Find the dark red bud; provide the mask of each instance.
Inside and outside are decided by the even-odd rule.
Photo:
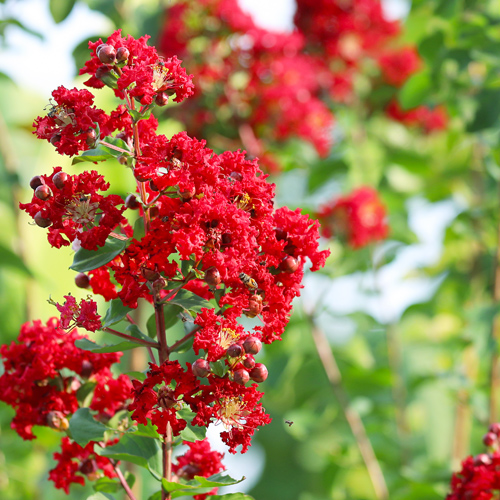
[[[282,261],[279,267],[281,271],[291,274],[297,270],[299,266],[299,262],[298,261],[295,257],[291,256],[286,256]]]
[[[297,248],[296,246],[289,242],[284,248],[284,252],[288,254],[293,256],[294,255]]]
[[[63,189],[65,185],[65,184],[69,178],[69,175],[66,173],[62,171],[58,172],[54,175],[52,180],[55,185],[57,189]]]
[[[288,235],[286,231],[280,228],[275,228],[276,239],[279,241],[282,240],[286,240]]]
[[[98,470],[98,466],[96,460],[92,459],[87,459],[80,463],[80,464],[78,468],[78,471],[87,476],[96,474]]]
[[[141,273],[144,278],[149,281],[153,282],[161,278],[161,275],[156,271],[150,269],[146,267],[141,267]]]
[[[125,202],[125,207],[134,210],[139,208],[140,206],[140,204],[134,194],[129,194],[126,199]]]
[[[52,196],[52,192],[50,188],[46,185],[45,184],[38,186],[35,190],[35,196],[41,200],[45,200],[51,197]]]
[[[210,372],[210,366],[209,362],[204,359],[199,358],[195,361],[192,366],[192,371],[195,376],[202,378],[206,377]]]
[[[256,363],[254,368],[250,371],[250,378],[254,381],[258,383],[260,383],[266,380],[268,376],[268,371],[265,365],[261,363]]]
[[[149,186],[152,191],[158,192],[159,190],[159,189],[156,185],[153,180],[150,180],[149,182]]]
[[[229,177],[236,181],[242,181],[243,177],[243,176],[241,173],[234,171],[230,173]]]
[[[235,370],[233,373],[233,381],[241,385],[245,385],[250,379],[250,376],[247,370],[246,370],[242,368],[241,369]]]
[[[38,176],[34,176],[30,181],[30,187],[34,190],[38,187],[44,184],[45,184],[45,182],[42,177]]]
[[[44,228],[48,227],[53,223],[50,219],[43,217],[41,210],[35,214],[34,219],[35,223],[40,227]]]
[[[483,436],[483,443],[487,446],[492,446],[499,441],[497,435],[491,432],[489,432]]]
[[[90,281],[89,276],[84,273],[78,273],[75,277],[75,282],[76,286],[83,289],[87,289],[90,285]]]
[[[485,453],[483,453],[474,457],[473,461],[475,466],[480,465],[490,465],[492,462],[491,456]]]
[[[183,191],[178,190],[178,194],[179,194],[183,201],[188,201],[196,194],[196,190],[194,186],[189,189],[187,189]]]
[[[149,214],[151,219],[156,218],[159,214],[159,210],[157,206],[154,206],[149,208]]]
[[[254,368],[256,364],[255,360],[253,356],[249,354],[247,354],[242,362],[243,366],[248,370],[252,370]]]
[[[114,47],[110,45],[106,44],[101,44],[97,49],[96,53],[100,61],[104,64],[114,64],[116,57],[116,51]]]
[[[214,267],[209,267],[205,272],[204,281],[211,287],[218,286],[221,282],[221,277],[219,271]]]
[[[256,337],[248,337],[243,343],[243,347],[246,353],[249,354],[256,354],[261,351],[262,345],[262,344],[260,340]]]
[[[491,432],[497,435],[498,437],[500,434],[500,423],[494,423],[489,426],[489,432]]]
[[[210,227],[212,228],[216,228],[219,225],[220,221],[216,219],[213,219],[210,223]]]
[[[50,143],[54,146],[61,140],[61,135],[56,133],[55,135],[54,133],[50,139]]]
[[[167,93],[165,92],[161,92],[157,94],[155,98],[155,103],[159,106],[164,106],[168,103],[169,97]]]
[[[236,358],[242,355],[243,351],[243,349],[241,345],[235,344],[231,344],[227,350],[227,354],[229,357]]]
[[[231,245],[232,239],[230,234],[228,233],[224,233],[221,237],[221,245],[223,246],[227,246]]]
[[[90,129],[87,131],[86,144],[90,147],[94,147],[96,142],[97,136],[96,132],[94,129]]]
[[[128,60],[130,53],[128,49],[124,47],[119,47],[116,51],[116,61],[119,63]]]
[[[161,278],[156,279],[152,284],[152,287],[155,292],[159,292],[161,290],[165,287],[167,283],[164,279],[160,277]]]
[[[93,365],[90,361],[86,360],[83,360],[82,365],[81,371],[80,372],[80,376],[85,379],[88,379],[91,375],[93,371]]]

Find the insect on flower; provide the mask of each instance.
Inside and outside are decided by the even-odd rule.
[[[240,279],[243,283],[248,289],[253,291],[257,289],[258,287],[257,282],[252,278],[246,274],[244,273],[240,273],[239,276]]]
[[[74,114],[72,109],[67,109],[62,105],[58,105],[49,100],[49,105],[51,107],[47,115],[49,118],[53,118],[56,124],[60,126],[65,126],[71,124],[73,124],[73,120]]]

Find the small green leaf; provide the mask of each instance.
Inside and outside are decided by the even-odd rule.
[[[161,500],[162,495],[162,491],[160,490],[151,495],[148,499],[149,500]]]
[[[136,464],[149,470],[156,479],[160,480],[162,473],[162,458],[161,449],[158,440],[133,434],[125,434],[122,438],[116,445],[97,450],[99,455],[118,460],[125,460]]]
[[[105,245],[95,250],[87,250],[81,247],[75,254],[73,262],[70,268],[78,272],[85,272],[96,269],[106,264],[112,260],[125,249],[127,242],[116,238],[107,238]]]
[[[130,433],[134,435],[148,437],[156,439],[159,439],[159,435],[157,431],[155,426],[149,421],[148,422],[147,426],[146,426],[142,424],[138,424],[136,429],[131,432]]]
[[[133,324],[126,327],[126,333],[136,338],[148,341],[151,341],[151,339],[141,331],[137,325]]]
[[[120,299],[115,299],[110,302],[110,306],[105,315],[103,322],[103,327],[108,327],[121,321],[132,309],[124,306]]]
[[[89,408],[80,408],[74,413],[69,422],[69,428],[72,438],[81,446],[85,446],[91,441],[102,441],[104,438],[104,434],[108,429],[105,425],[95,420],[90,412]]]
[[[220,495],[212,495],[208,497],[207,496],[207,500],[256,500],[252,497],[243,493],[228,493],[230,494]]]
[[[134,225],[133,237],[137,240],[139,241],[145,236],[145,232],[144,219],[141,217],[136,220],[136,221]]]
[[[197,313],[201,312],[201,308],[211,308],[212,306],[209,301],[187,290],[182,289],[168,302],[171,304],[176,304],[182,307],[183,309]]]
[[[80,404],[80,406],[84,407],[88,407],[92,401],[94,390],[97,383],[89,381],[84,384],[77,390],[76,394],[77,400]]]
[[[188,408],[183,408],[177,412],[177,417],[182,419],[186,421],[187,425],[185,429],[180,433],[181,438],[185,441],[193,442],[205,439],[206,435],[206,427],[194,426],[191,423],[196,414]]]
[[[131,341],[125,340],[117,344],[110,344],[100,345],[93,342],[85,338],[75,340],[75,346],[81,349],[92,352],[97,353],[104,353],[121,352],[142,346],[142,344],[136,344]]]
[[[63,21],[68,17],[72,10],[77,0],[67,0],[63,1],[59,0],[49,0],[49,9],[51,14],[54,21],[58,24]]]
[[[402,107],[406,110],[414,108],[422,104],[422,103],[430,93],[432,86],[429,73],[427,72],[422,72],[411,77],[402,88],[399,94],[399,100]]]
[[[108,148],[102,146],[98,146],[97,148],[85,151],[81,155],[73,157],[72,164],[73,165],[86,162],[91,162],[93,163],[105,161],[115,157],[116,156],[108,152]]]
[[[115,493],[119,491],[122,485],[116,480],[106,477],[102,477],[95,482],[92,487],[93,487],[94,491],[98,492],[109,493]]]
[[[227,366],[223,360],[219,360],[215,362],[211,362],[210,365],[212,373],[219,377],[224,377],[230,368]]]
[[[128,371],[130,372],[125,372],[125,376],[126,375],[130,378],[134,378],[142,382],[147,378],[147,377],[146,373],[137,371]]]
[[[245,476],[238,480],[234,479],[227,475],[223,475],[220,473],[211,476],[207,478],[199,476],[195,476],[195,480],[200,483],[201,486],[206,487],[219,487],[232,485],[237,484],[245,480]]]
[[[179,306],[170,303],[166,303],[163,307],[164,318],[165,322],[165,329],[167,330],[177,323],[180,320],[178,315],[182,312],[183,308]],[[156,338],[157,334],[156,329],[156,317],[153,313],[148,320],[147,325],[148,334],[150,338]]]

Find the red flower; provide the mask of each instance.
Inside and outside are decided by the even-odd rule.
[[[407,47],[395,51],[387,52],[378,58],[384,80],[391,85],[398,87],[402,86],[406,82],[408,78],[418,70],[421,64],[417,51],[411,47]]]
[[[97,313],[97,306],[96,301],[81,299],[80,304],[76,304],[76,300],[72,295],[67,295],[65,303],[62,305],[58,303],[55,305],[61,314],[61,327],[67,330],[70,330],[76,326],[80,326],[90,331],[94,332],[102,328],[100,317]]]
[[[427,133],[442,130],[446,128],[448,121],[448,115],[445,108],[442,106],[438,106],[433,109],[425,106],[420,106],[407,110],[403,110],[397,101],[393,99],[386,108],[386,112],[389,117],[408,126],[414,126],[421,127]]]
[[[376,191],[368,187],[362,187],[345,196],[334,200],[320,209],[317,215],[322,224],[322,232],[325,237],[340,236],[345,236],[349,244],[354,248],[360,248],[372,242],[386,238],[388,231],[386,220],[386,209],[380,200]]]

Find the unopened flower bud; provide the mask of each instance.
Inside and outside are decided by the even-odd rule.
[[[95,129],[89,129],[87,132],[86,137],[86,144],[91,148],[95,147],[97,136]]]
[[[161,277],[152,282],[152,287],[155,292],[159,292],[161,290],[167,285],[166,280],[165,280]]]
[[[241,173],[234,171],[230,173],[229,177],[234,180],[237,181],[242,181],[243,177],[243,176]]]
[[[61,135],[57,133],[55,134],[53,134],[50,139],[50,143],[54,146],[61,140]]]
[[[158,272],[144,266],[142,267],[141,268],[141,273],[144,278],[148,281],[154,282],[155,281],[162,277],[161,276]]]
[[[122,165],[127,165],[128,163],[128,158],[126,156],[122,155],[117,158],[118,162]]]
[[[63,189],[69,177],[70,176],[66,173],[61,171],[55,174],[52,179],[53,182],[58,189]]]
[[[256,363],[254,368],[250,371],[249,375],[252,380],[258,383],[260,383],[266,380],[268,376],[268,371],[265,365],[261,363]]]
[[[116,61],[119,63],[124,62],[124,61],[128,60],[130,54],[129,50],[125,47],[119,47],[116,51]]]
[[[69,428],[69,423],[62,412],[58,411],[52,411],[47,414],[46,418],[47,426],[54,429],[61,430],[65,430]]]
[[[52,196],[52,192],[50,188],[46,185],[45,184],[38,186],[35,190],[35,196],[41,200],[45,200],[51,197]]]
[[[80,288],[84,289],[88,288],[90,284],[90,280],[88,275],[84,273],[78,273],[75,277],[75,285]]]
[[[254,368],[256,364],[255,360],[253,356],[249,354],[247,354],[242,362],[243,366],[248,370],[252,370]]]
[[[497,435],[491,432],[489,432],[483,436],[483,442],[486,446],[490,447],[498,443],[498,439]]]
[[[158,217],[159,214],[159,210],[157,206],[153,206],[149,208],[149,214],[151,219]]]
[[[44,184],[45,184],[45,182],[42,177],[38,176],[34,176],[30,181],[30,187],[34,190],[36,190],[36,188]]]
[[[195,376],[202,378],[206,377],[210,372],[210,365],[208,361],[204,359],[200,358],[195,361],[192,366],[192,371]]]
[[[225,247],[230,246],[232,242],[232,238],[230,234],[228,233],[224,233],[221,237],[221,246]]]
[[[155,103],[159,106],[165,106],[168,102],[169,97],[167,93],[165,92],[161,92],[157,94],[155,98]]]
[[[286,231],[280,228],[275,228],[275,232],[276,238],[278,241],[282,240],[286,240],[288,235]]]
[[[159,387],[158,396],[158,405],[165,409],[173,408],[177,403],[173,392],[170,388],[166,386]]]
[[[485,452],[474,457],[473,461],[475,466],[480,465],[489,465],[493,462],[492,461],[491,457],[487,454]]]
[[[140,206],[140,204],[134,194],[129,194],[126,199],[125,202],[125,207],[134,210],[139,208]]]
[[[114,47],[108,44],[101,44],[97,49],[96,53],[100,61],[104,64],[114,64],[116,57],[116,51]]]
[[[243,349],[241,345],[235,344],[233,344],[229,346],[227,350],[227,354],[229,357],[236,358],[242,355],[243,351]]]
[[[193,186],[190,188],[182,191],[178,190],[178,193],[182,200],[184,201],[188,201],[196,194],[196,190],[194,186]]]
[[[78,471],[85,475],[90,479],[90,476],[97,474],[98,468],[97,463],[95,459],[85,459],[85,460],[81,462],[78,468]]]
[[[489,432],[496,434],[498,436],[500,436],[500,423],[494,423],[489,426]]]
[[[150,180],[149,182],[149,186],[152,191],[158,192],[159,190],[159,189],[156,185],[153,180]]]
[[[34,219],[35,223],[40,227],[44,228],[48,227],[53,223],[50,219],[43,217],[43,215],[41,211],[40,211],[35,214]]]
[[[285,245],[284,249],[283,249],[285,253],[292,256],[294,255],[297,249],[297,247],[291,243],[290,242]]]
[[[211,287],[218,286],[221,282],[221,278],[220,273],[217,268],[213,267],[209,267],[205,272],[204,281]]]
[[[257,294],[252,296],[249,299],[249,305],[248,310],[245,310],[244,313],[246,316],[252,318],[258,315],[262,312],[263,307],[262,298],[260,295]]]
[[[250,379],[250,376],[247,370],[246,370],[242,368],[235,370],[233,373],[233,381],[241,385],[245,385]]]
[[[256,354],[261,351],[262,345],[262,344],[260,340],[256,337],[248,337],[243,343],[243,348],[247,354]]]
[[[93,371],[93,365],[90,361],[86,360],[83,360],[82,363],[81,371],[80,372],[80,376],[85,379],[88,379],[91,375]]]
[[[291,274],[297,270],[299,266],[299,264],[298,260],[294,257],[289,255],[283,259],[279,267],[281,271]]]

